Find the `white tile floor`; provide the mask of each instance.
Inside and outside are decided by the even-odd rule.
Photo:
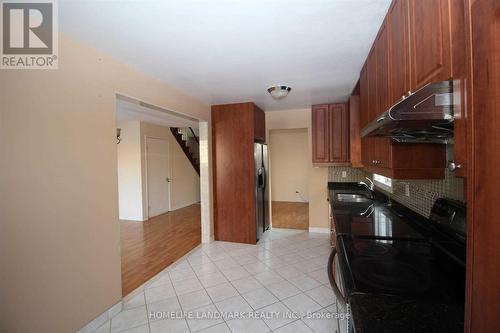
[[[308,313],[335,313],[337,309],[335,297],[330,287],[326,270],[327,260],[330,252],[329,235],[282,229],[277,229],[267,232],[258,245],[250,245],[222,242],[216,242],[200,246],[146,283],[143,289],[138,290],[125,298],[123,310],[95,332],[153,333],[160,332],[230,332],[234,333],[241,332],[336,332],[338,325],[337,320],[311,318]],[[214,313],[241,313],[248,316],[244,318],[206,318],[205,315]],[[176,313],[180,318],[153,318],[150,313]],[[191,317],[186,317],[182,312],[191,312]],[[253,317],[248,317],[252,313]]]

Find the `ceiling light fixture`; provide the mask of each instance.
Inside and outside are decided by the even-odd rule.
[[[273,98],[277,100],[280,100],[286,97],[291,90],[291,87],[283,85],[278,85],[268,88],[267,90],[272,97]]]

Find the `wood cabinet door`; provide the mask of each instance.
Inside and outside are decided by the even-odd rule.
[[[352,167],[358,168],[363,166],[361,156],[361,151],[360,126],[360,122],[359,118],[360,114],[360,95],[354,95],[349,98],[348,115],[349,113],[349,144],[348,142],[349,150],[349,159]]]
[[[264,111],[259,108],[255,105],[254,112],[254,140],[258,142],[265,142],[266,140],[265,114]]]
[[[391,168],[392,166],[391,154],[391,150],[392,138],[374,138],[374,145],[376,165],[377,167]]]
[[[364,128],[369,122],[368,96],[369,85],[368,80],[368,76],[367,65],[365,64],[360,74],[360,109],[359,114],[360,112],[360,129]]]
[[[389,50],[389,79],[390,85],[389,100],[389,104],[393,105],[403,97],[410,89],[410,64],[409,53],[410,49],[409,44],[409,23],[408,0],[395,0],[391,6],[387,15]]]
[[[325,163],[329,162],[330,147],[329,142],[330,142],[329,133],[329,107],[328,103],[323,105],[314,105],[312,108],[312,148],[313,152],[312,155],[313,163]]]
[[[379,112],[378,113],[377,82],[377,55],[374,47],[369,54],[367,61],[368,89],[368,123],[372,122],[377,116]]]
[[[363,165],[366,167],[375,165],[374,164],[375,158],[374,149],[375,145],[373,144],[373,140],[376,138],[370,137],[366,137],[361,139],[362,159]]]
[[[376,64],[377,71],[376,72],[376,81],[377,109],[374,115],[374,119],[384,112],[389,108],[389,89],[390,85],[389,76],[389,55],[388,30],[386,22],[384,22],[381,27],[377,38],[375,42]]]
[[[330,138],[329,143],[330,148],[329,153],[329,161],[332,163],[349,163],[349,118],[347,106],[346,104],[329,104],[329,128],[330,132],[329,134]]]
[[[446,80],[452,77],[451,41],[450,38],[451,33],[450,16],[450,0],[410,0],[410,39],[411,61],[411,89],[415,90],[430,82]]]

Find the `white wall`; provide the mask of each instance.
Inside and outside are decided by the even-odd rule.
[[[144,221],[143,205],[141,151],[141,127],[139,121],[128,121],[116,124],[121,130],[121,143],[117,145],[118,153],[118,178],[119,216],[120,220]]]
[[[329,227],[328,216],[328,204],[327,200],[328,196],[327,188],[328,176],[328,167],[322,167],[320,168],[312,168],[310,173],[308,186],[309,198],[309,222],[310,230],[319,230],[327,232]],[[269,141],[269,131],[280,129],[290,129],[307,128],[309,133],[308,135],[309,141],[308,163],[312,166],[312,151],[311,128],[311,108],[301,109],[289,110],[266,112],[266,124],[267,138]],[[271,185],[271,198],[273,189]]]
[[[270,173],[272,192],[272,201],[300,202],[309,201],[309,179],[312,166],[309,159],[308,128],[303,129],[293,129],[271,130],[269,136],[269,145]],[[299,191],[300,195],[295,192]]]
[[[59,70],[4,70],[0,75],[0,332],[73,332],[121,300],[120,231],[118,221],[118,190],[115,97],[116,92],[203,120],[210,120],[210,107],[163,82],[146,75],[114,59],[106,54],[59,34]]]
[[[194,169],[190,162],[173,136],[169,128],[167,127],[141,122],[140,126],[142,166],[142,198],[144,215],[144,219],[147,219],[147,208],[148,204],[147,195],[145,140],[147,136],[156,138],[160,138],[168,141],[169,149],[169,165],[170,169],[169,173],[172,180],[170,184],[170,192],[171,210],[179,209],[200,201],[200,178]]]

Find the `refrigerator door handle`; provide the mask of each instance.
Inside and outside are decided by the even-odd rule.
[[[258,187],[261,188],[265,188],[265,169],[262,167],[258,169]]]

